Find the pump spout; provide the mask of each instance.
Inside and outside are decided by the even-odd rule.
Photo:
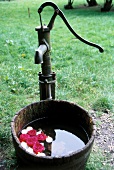
[[[35,51],[35,64],[42,64],[43,62],[43,57],[44,53],[48,50],[47,46],[44,44],[40,45]]]

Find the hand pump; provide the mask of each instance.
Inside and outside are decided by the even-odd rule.
[[[48,100],[55,99],[55,87],[56,75],[53,71],[52,73],[51,66],[50,53],[51,49],[50,40],[50,31],[52,30],[56,16],[59,15],[62,19],[72,34],[78,39],[84,43],[91,46],[98,48],[101,53],[104,51],[102,47],[94,43],[90,42],[86,40],[76,33],[70,25],[63,13],[58,7],[57,5],[52,2],[46,2],[42,4],[38,10],[40,21],[41,26],[35,28],[35,29],[38,33],[38,38],[39,46],[36,50],[35,55],[35,64],[41,64],[42,70],[43,71],[39,73],[39,78],[40,96],[40,100]],[[42,12],[44,7],[47,7],[45,6],[50,6],[54,8],[54,13],[48,25],[48,26],[42,24],[41,12]]]

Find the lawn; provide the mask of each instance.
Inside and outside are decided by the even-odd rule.
[[[52,71],[56,72],[57,77],[56,88],[56,99],[71,101],[80,105],[89,111],[94,110],[98,119],[104,114],[110,114],[111,121],[113,120],[114,102],[114,27],[114,12],[113,10],[107,13],[101,13],[100,9],[103,4],[101,0],[97,1],[99,6],[88,8],[83,6],[83,1],[75,0],[73,6],[77,8],[70,10],[65,10],[64,5],[68,3],[65,1],[53,0],[63,12],[71,25],[76,32],[77,33],[87,40],[98,44],[103,47],[105,53],[99,53],[98,49],[89,46],[81,42],[72,35],[64,23],[62,19],[58,16],[55,21],[53,29],[51,31],[51,42],[52,50],[51,55],[52,67]],[[36,0],[32,1],[28,0],[17,0],[13,1],[0,1],[0,27],[1,25],[0,34],[0,168],[5,166],[8,170],[11,166],[15,167],[16,163],[15,152],[13,148],[11,134],[10,124],[12,119],[16,112],[25,106],[33,102],[39,101],[39,99],[38,72],[41,71],[41,65],[34,65],[34,58],[35,50],[38,46],[37,33],[35,30],[36,26],[40,25],[39,16],[37,10],[44,0]],[[108,160],[112,153],[105,154],[102,148],[100,148],[95,142],[94,147],[88,162],[86,170],[111,170],[112,168]],[[42,12],[43,24],[48,24],[53,13],[53,9],[48,7]],[[97,121],[97,127],[100,128],[100,123]],[[30,17],[28,13],[28,7],[30,10]]]

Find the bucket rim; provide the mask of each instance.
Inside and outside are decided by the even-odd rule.
[[[17,112],[16,113],[12,119],[11,124],[11,130],[12,136],[15,140],[21,150],[22,150],[28,154],[33,157],[38,157],[36,158],[42,159],[42,158],[47,160],[58,159],[65,157],[63,158],[69,158],[69,156],[72,156],[77,154],[81,154],[90,147],[90,145],[93,145],[94,140],[96,132],[96,128],[94,120],[92,119],[92,115],[91,117],[88,111],[87,111],[81,106],[76,103],[67,101],[68,100],[42,100],[40,101],[34,102],[27,105],[22,108]],[[15,123],[14,121],[21,111],[26,108],[31,106],[32,105],[39,103],[43,103],[44,102],[63,102],[71,104],[74,106],[78,106],[80,108],[85,112],[86,112],[89,117],[91,118],[93,126],[93,130],[91,136],[88,141],[83,148],[82,148],[78,150],[63,156],[54,157],[52,156],[38,156],[34,154],[27,152],[21,145],[19,139],[16,134],[15,130],[14,129]]]

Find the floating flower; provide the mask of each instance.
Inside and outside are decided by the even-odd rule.
[[[53,140],[52,137],[48,136],[46,139],[47,144],[48,143],[52,143]]]
[[[19,137],[20,142],[26,142],[27,138],[30,137],[28,134],[21,134]]]
[[[43,147],[44,145],[45,144],[40,142],[40,143]]]
[[[42,130],[40,130],[36,132],[36,136],[37,135],[42,133]]]
[[[28,149],[28,146],[26,142],[21,142],[21,146],[25,149]]]
[[[40,152],[36,155],[39,156],[46,156],[46,154],[41,152]]]
[[[43,133],[39,134],[37,136],[38,141],[42,141],[46,140],[47,136]]]
[[[25,129],[24,129],[20,132],[23,134],[27,134],[28,131]]]
[[[38,152],[43,152],[45,148],[44,148],[43,144],[42,146],[39,142],[37,142],[33,145],[33,149],[34,153],[38,154]]]
[[[34,129],[33,129],[29,131],[28,132],[27,134],[31,136],[36,136],[36,132],[38,132]]]
[[[26,142],[29,147],[33,147],[34,144],[38,141],[37,136],[31,136],[33,137],[28,137],[26,141]]]
[[[50,137],[48,135],[48,138],[44,132],[42,132],[42,129],[40,129],[37,131],[30,126],[26,127],[28,128],[22,130],[20,135],[19,138],[19,139],[21,143],[20,145],[28,152],[34,154],[38,156],[45,156],[45,153],[42,152],[45,150],[44,144],[44,141],[49,142],[47,143],[51,143],[53,139]]]
[[[34,154],[33,149],[30,147],[29,147],[25,150],[28,152]]]
[[[33,130],[33,127],[29,126],[25,129],[28,131]]]

